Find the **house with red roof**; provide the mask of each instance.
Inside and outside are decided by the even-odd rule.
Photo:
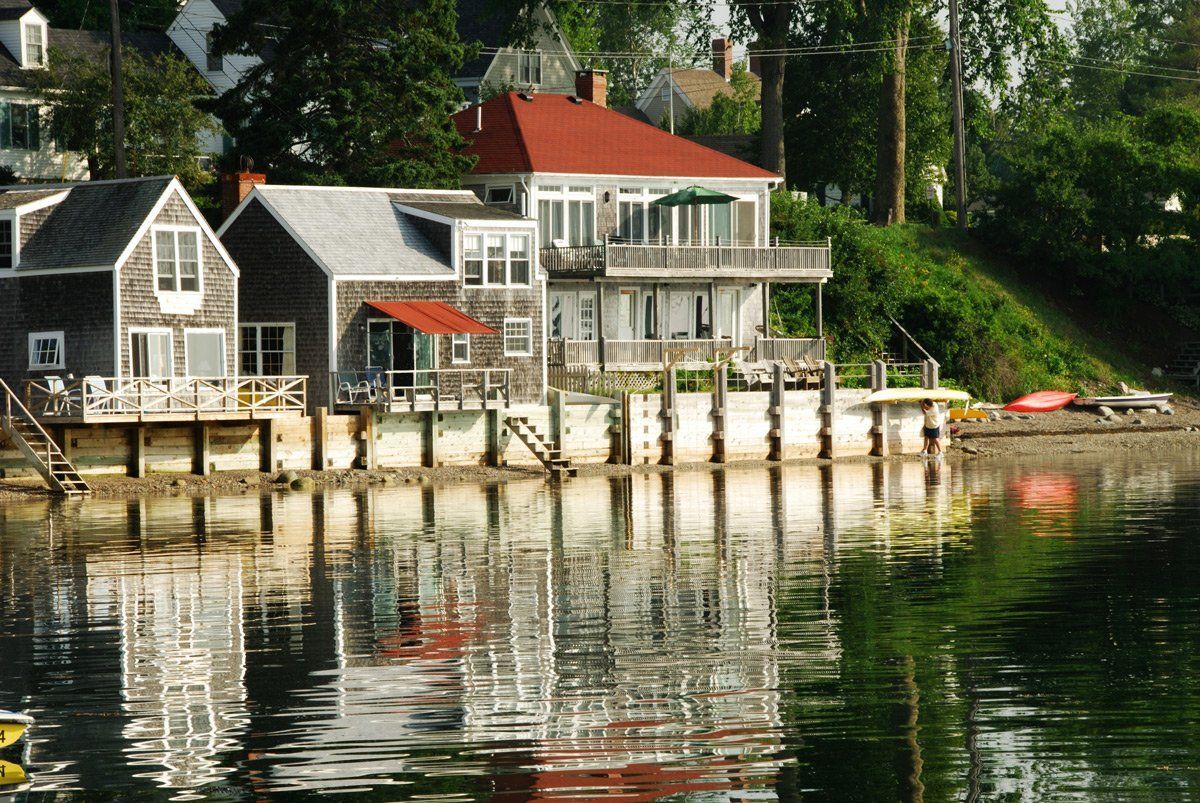
[[[645,370],[663,366],[664,356],[686,354],[685,361],[707,362],[731,352],[748,361],[825,356],[820,325],[810,338],[774,339],[766,323],[773,283],[813,283],[820,308],[820,286],[832,276],[829,243],[779,244],[769,236],[771,192],[780,186],[780,177],[739,159],[666,132],[606,107],[606,74],[594,69],[577,74],[574,96],[509,92],[461,111],[453,119],[478,162],[462,183],[488,204],[504,207],[537,220],[540,262],[548,278],[547,336],[550,364],[595,366],[613,370]],[[672,205],[657,202],[692,186],[722,194],[716,203]]]

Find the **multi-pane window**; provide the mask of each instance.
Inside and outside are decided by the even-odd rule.
[[[45,66],[45,51],[44,30],[41,25],[25,25],[25,32],[26,55],[29,66]]]
[[[464,364],[470,362],[470,347],[468,334],[453,334],[451,337],[451,361],[455,364]]]
[[[295,324],[245,324],[240,327],[240,373],[245,376],[291,376],[296,374]]]
[[[540,84],[542,80],[541,52],[530,52],[518,54],[518,83],[522,85],[533,85]]]
[[[474,234],[466,234],[464,238],[464,284],[474,286],[479,286],[483,284],[483,270],[484,260],[482,235]]]
[[[12,220],[4,219],[0,221],[0,269],[11,269],[14,265],[14,253],[13,244],[14,224]]]
[[[531,319],[525,318],[518,319],[506,318],[503,325],[504,351],[505,356],[531,356],[533,352],[532,323]]]
[[[205,37],[206,66],[208,72],[218,72],[223,71],[224,67],[222,56],[215,52],[214,47],[214,33],[210,30]]]
[[[463,236],[464,270],[464,284],[468,286],[529,286],[532,278],[532,269],[530,235],[513,233],[507,234],[482,234],[468,233]]]
[[[64,365],[64,332],[40,332],[30,333],[28,337],[29,353],[29,370],[63,369]]]
[[[548,245],[564,244],[570,246],[591,245],[595,243],[595,200],[594,189],[589,186],[569,186],[564,193],[562,186],[539,187],[539,227],[542,243]]]
[[[154,244],[157,287],[160,292],[200,292],[199,232],[193,229],[159,229],[154,232]]]
[[[131,355],[132,373],[133,377],[158,379],[171,377],[173,372],[172,337],[170,331],[143,331],[131,333]]]
[[[38,105],[2,102],[0,106],[0,149],[29,150],[40,150],[40,113]]]

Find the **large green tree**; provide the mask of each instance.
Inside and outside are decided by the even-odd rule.
[[[776,0],[729,0],[735,32],[752,41],[751,48],[755,51],[760,65],[762,117],[759,161],[762,167],[786,178],[786,164],[784,92],[787,63],[786,50],[789,46],[792,33],[804,7],[805,2],[785,3]]]
[[[78,30],[108,30],[110,25],[109,4],[106,0],[37,0],[36,7],[50,19],[52,26]],[[122,26],[124,31],[143,30],[165,30],[178,13],[180,4],[175,0],[121,0],[119,7]]]
[[[254,157],[261,166],[269,166],[281,180],[311,183],[405,186],[453,187],[473,163],[462,152],[466,145],[449,118],[463,103],[463,94],[451,79],[472,50],[458,39],[453,0],[246,0],[241,9],[214,33],[219,52],[262,55],[263,63],[246,71],[237,85],[216,101],[214,109],[237,140],[240,154]]]
[[[759,83],[748,71],[744,64],[735,64],[729,84],[731,92],[717,94],[707,108],[690,108],[676,127],[677,134],[685,135],[733,135],[757,133],[761,126],[761,111],[758,99]]]
[[[197,107],[195,100],[208,92],[208,86],[187,60],[171,55],[144,56],[129,47],[122,50],[124,64],[126,141],[128,170],[131,175],[175,174],[193,191],[210,180],[210,175],[199,167],[200,147],[199,136],[216,132],[212,118]],[[106,52],[105,56],[51,49],[46,70],[34,73],[40,89],[55,99],[47,110],[49,128],[59,145],[86,157],[91,179],[111,178],[114,174],[114,149],[112,131],[112,84]]]

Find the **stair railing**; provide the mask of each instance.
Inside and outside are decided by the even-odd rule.
[[[14,406],[22,419],[32,426],[42,437],[46,446],[45,465],[48,473],[53,476],[53,451],[55,444],[53,440],[36,419],[19,400],[8,385],[0,378],[0,389],[3,393],[5,400],[3,423],[3,429],[15,439],[17,435],[13,427],[14,413]],[[22,438],[29,449],[33,451],[27,439]]]

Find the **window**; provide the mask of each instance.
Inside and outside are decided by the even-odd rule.
[[[168,330],[131,331],[131,357],[132,373],[134,377],[158,379],[172,377],[173,371],[172,336]]]
[[[210,31],[205,35],[206,68],[208,72],[220,72],[224,70],[223,57],[215,53],[213,44],[214,36],[214,32]]]
[[[469,334],[456,334],[451,335],[451,362],[454,364],[465,364],[470,362],[470,355]]]
[[[561,186],[539,187],[539,229],[542,243],[548,246],[557,242],[570,246],[591,245],[595,243],[595,188],[588,186],[569,186],[564,193]]]
[[[200,292],[199,231],[192,229],[156,229],[154,233],[154,245],[157,287],[160,292]]]
[[[45,65],[45,53],[44,30],[41,25],[26,25],[25,30],[26,57],[28,65],[40,67]]]
[[[10,269],[14,267],[14,240],[13,236],[14,232],[14,221],[9,219],[2,219],[0,222],[0,269]]]
[[[484,259],[482,241],[482,236],[477,234],[464,235],[464,284],[472,286],[479,286],[483,284],[483,265]]]
[[[40,332],[30,333],[28,337],[29,353],[29,370],[35,370],[64,369],[64,334],[61,330],[56,332]]]
[[[186,329],[184,333],[185,347],[185,371],[188,376],[209,378],[226,376],[225,353],[225,332],[221,330]]]
[[[541,84],[542,78],[541,53],[536,51],[518,54],[518,83],[522,85],[532,85]]]
[[[295,324],[245,324],[240,327],[240,373],[245,376],[290,376],[296,374],[295,359]]]
[[[40,111],[37,105],[10,103],[0,103],[0,149],[29,150],[40,150]]]
[[[531,318],[515,319],[505,318],[503,325],[504,351],[505,356],[531,356],[533,352],[532,325]]]
[[[464,235],[464,286],[528,286],[532,279],[531,244],[529,234],[485,234],[469,233]]]
[[[665,102],[669,102],[670,98],[671,90],[669,83],[665,82],[664,83],[661,90],[661,101],[665,103]]]
[[[486,191],[485,203],[491,205],[506,205],[515,203],[515,195],[513,186],[500,186],[498,187],[488,187]]]
[[[734,239],[743,244],[755,244],[757,235],[756,230],[756,204],[752,201],[735,201],[733,207]]]

